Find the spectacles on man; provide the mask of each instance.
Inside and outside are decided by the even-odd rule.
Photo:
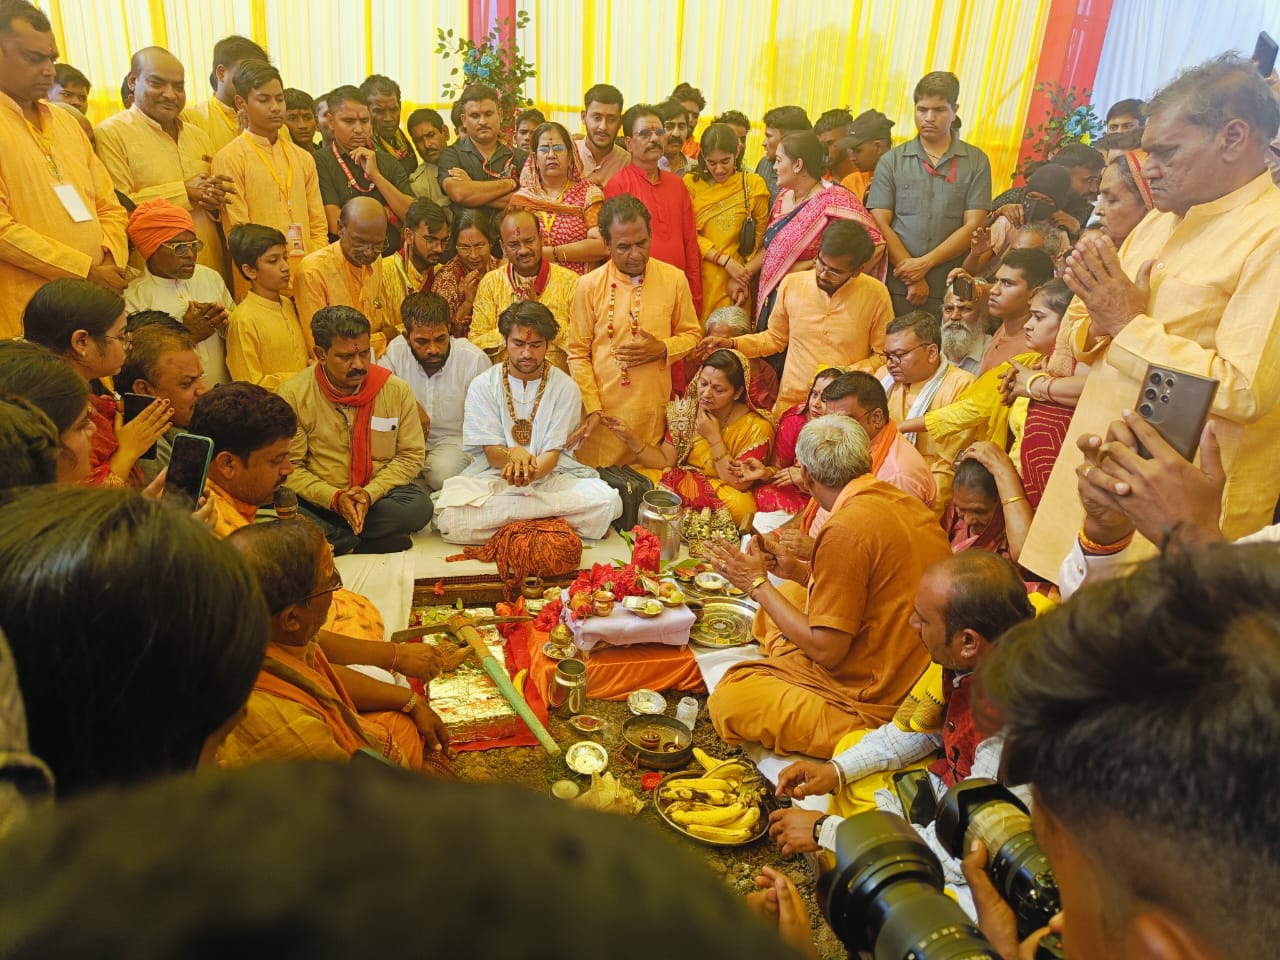
[[[854,271],[837,269],[833,267],[822,259],[820,254],[814,258],[814,264],[815,272],[819,274],[823,274],[834,277],[847,277]]]
[[[913,347],[904,351],[886,352],[882,353],[881,356],[886,364],[901,364],[904,359],[916,351],[926,346],[926,344],[920,343]]]
[[[178,257],[198,254],[203,250],[205,245],[203,240],[198,239],[192,241],[178,242],[170,241],[160,244]]]
[[[567,148],[562,144],[544,144],[536,147],[536,153],[545,156],[552,153],[563,154],[567,152]]]
[[[312,593],[302,598],[299,602],[304,603],[316,598],[343,588],[343,582],[339,571],[335,568],[332,573],[330,579],[326,585]]]

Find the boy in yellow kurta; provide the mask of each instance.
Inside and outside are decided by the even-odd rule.
[[[250,282],[251,288],[239,305],[230,314],[227,331],[227,365],[233,379],[255,383],[275,392],[284,381],[310,363],[307,337],[292,301],[283,293],[289,286],[290,277],[286,238],[276,229],[255,224],[245,224],[234,227],[227,238],[237,273]]]

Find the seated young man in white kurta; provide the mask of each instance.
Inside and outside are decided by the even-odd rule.
[[[577,462],[565,449],[568,438],[580,423],[582,403],[580,391],[572,377],[546,362],[547,351],[559,329],[549,309],[536,301],[520,301],[505,309],[499,318],[499,330],[505,340],[508,360],[475,377],[468,388],[463,421],[463,447],[476,458],[462,474],[446,480],[436,500],[436,523],[444,540],[456,543],[483,543],[504,525],[513,521],[556,517],[564,519],[583,539],[600,539],[623,509],[617,492],[600,479],[596,471]]]

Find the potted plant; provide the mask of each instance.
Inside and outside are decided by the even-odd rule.
[[[1015,172],[1015,177],[1026,178],[1038,167],[1051,159],[1062,147],[1075,142],[1088,143],[1104,131],[1104,125],[1094,112],[1090,102],[1091,90],[1074,87],[1065,87],[1053,82],[1036,83],[1036,90],[1049,100],[1048,114],[1034,128],[1028,126],[1023,135],[1024,148],[1022,160]]]
[[[513,29],[510,18],[503,18],[478,42],[454,35],[454,31],[438,29],[436,53],[446,61],[456,58],[460,61],[449,70],[450,78],[442,88],[445,100],[455,100],[470,83],[484,83],[497,90],[505,123],[513,131],[516,116],[521,108],[534,102],[523,94],[525,81],[536,76],[534,66],[521,55],[515,40],[515,28],[523,28],[529,21],[528,11],[517,11]]]

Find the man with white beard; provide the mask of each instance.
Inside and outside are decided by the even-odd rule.
[[[986,331],[986,317],[981,300],[960,300],[952,289],[948,288],[943,300],[942,313],[942,351],[949,361],[964,370],[976,376],[980,369],[983,355],[991,338]]]

